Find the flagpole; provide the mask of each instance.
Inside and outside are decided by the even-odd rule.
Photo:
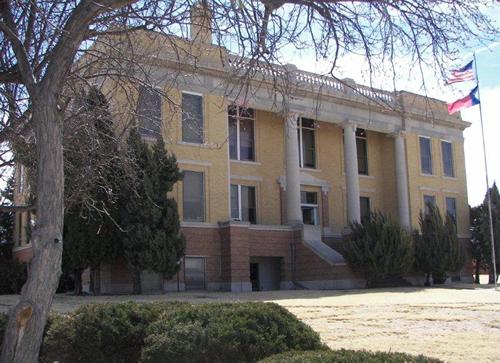
[[[482,100],[480,94],[480,83],[478,74],[476,54],[474,51],[473,55],[474,59],[474,66],[475,74],[478,90],[479,105],[481,129],[482,137],[483,151],[485,171],[485,178],[487,190],[488,213],[489,215],[489,225],[491,244],[492,261],[493,265],[494,283],[495,289],[497,289],[496,259],[495,252],[495,245],[493,225],[492,211],[491,202],[491,194],[489,184],[489,179],[487,162],[485,137],[483,120],[482,111]]]

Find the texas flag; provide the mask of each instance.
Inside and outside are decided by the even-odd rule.
[[[447,105],[448,111],[450,115],[461,110],[462,109],[466,108],[471,107],[480,103],[480,101],[476,96],[476,94],[478,90],[478,86],[476,86],[468,95],[454,102]]]

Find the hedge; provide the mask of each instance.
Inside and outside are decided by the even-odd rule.
[[[100,304],[84,305],[73,312],[52,322],[50,328],[46,331],[40,356],[40,361],[50,363],[57,361],[61,363],[68,362],[135,362],[139,360],[144,341],[146,328],[159,317],[163,311],[174,310],[183,303],[159,303],[141,304],[129,302],[118,304]]]
[[[149,328],[141,358],[142,362],[174,361],[179,362],[252,362],[270,355],[290,350],[307,350],[320,349],[322,345],[318,334],[282,307],[275,304],[249,303],[236,303],[234,304],[208,304],[193,306],[184,306],[174,311],[167,311],[160,320],[152,324]]]
[[[40,357],[41,362],[149,362],[175,361],[180,362],[234,362],[255,361],[269,355],[289,350],[320,349],[322,345],[318,334],[285,309],[275,304],[267,303],[237,303],[193,305],[186,303],[162,303],[140,304],[130,302],[122,304],[98,304],[82,306],[68,315],[52,317],[45,334]]]
[[[283,353],[268,357],[258,362],[261,363],[443,363],[438,359],[426,357],[422,355],[416,356],[403,353],[383,352],[375,352],[348,350],[343,349],[334,351],[323,350],[319,351],[292,351]]]

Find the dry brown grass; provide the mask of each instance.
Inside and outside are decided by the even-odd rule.
[[[53,310],[60,312],[67,312],[82,304],[89,303],[127,301],[131,300],[140,302],[181,300],[198,303],[218,301],[272,301],[284,306],[317,331],[321,336],[324,342],[334,349],[340,348],[406,352],[413,354],[422,354],[453,362],[500,362],[500,291],[473,288],[469,285],[457,285],[452,288],[405,288],[346,291],[313,291],[307,290],[246,293],[224,293],[206,292],[174,293],[165,295],[76,297],[68,295],[57,295],[54,301]],[[6,310],[17,301],[17,296],[0,296],[0,310]]]

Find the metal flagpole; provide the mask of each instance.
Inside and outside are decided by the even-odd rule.
[[[479,103],[480,117],[482,138],[483,150],[484,161],[485,171],[485,176],[487,191],[487,197],[488,207],[490,234],[492,254],[492,258],[495,290],[497,288],[496,260],[495,251],[495,245],[493,225],[492,211],[491,202],[491,194],[489,184],[488,167],[487,165],[486,148],[483,119],[482,114],[482,104],[480,94],[480,84],[478,74],[476,54],[474,51],[473,55],[474,59],[474,66],[476,82],[477,82]]]

